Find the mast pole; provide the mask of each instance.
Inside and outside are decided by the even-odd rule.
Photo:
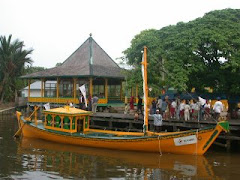
[[[143,85],[144,89],[144,127],[143,129],[145,135],[148,131],[148,114],[149,116],[148,107],[148,90],[147,75],[147,48],[148,47],[144,46],[144,58],[142,64],[144,69],[143,74],[144,72],[144,87]]]

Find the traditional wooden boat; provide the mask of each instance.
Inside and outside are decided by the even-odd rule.
[[[204,154],[218,136],[222,130],[228,131],[228,122],[224,121],[219,123],[214,127],[193,130],[178,132],[169,132],[157,133],[148,131],[147,133],[133,132],[124,132],[104,130],[92,129],[89,128],[90,112],[72,108],[56,108],[44,112],[45,114],[45,123],[37,123],[26,120],[21,114],[20,112],[17,112],[17,116],[21,127],[22,135],[26,137],[37,138],[55,142],[91,147],[104,148],[122,150],[153,152],[164,152],[182,154],[193,154],[200,155]]]
[[[147,73],[146,68],[147,64],[146,59],[146,48],[144,48],[144,61],[142,61],[144,82],[144,107],[145,111],[143,132],[124,132],[104,130],[94,129],[89,129],[89,123],[91,112],[69,107],[57,108],[44,111],[45,117],[44,123],[38,123],[37,118],[33,123],[28,117],[27,119],[22,116],[20,112],[17,112],[17,116],[20,128],[16,134],[17,135],[22,132],[22,136],[43,139],[56,142],[91,147],[123,150],[153,152],[162,152],[182,154],[192,154],[201,155],[205,153],[222,131],[229,131],[229,125],[228,121],[218,122],[215,127],[211,127],[193,130],[178,132],[168,132],[156,133],[148,130],[148,121],[147,100],[148,96],[147,79]],[[36,115],[37,108],[34,114]]]

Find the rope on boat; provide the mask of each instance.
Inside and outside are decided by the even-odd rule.
[[[159,151],[161,157],[162,155],[161,146],[160,139],[160,135],[158,136],[159,144]]]

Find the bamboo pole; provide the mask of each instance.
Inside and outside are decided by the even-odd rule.
[[[75,103],[76,95],[76,78],[73,78],[73,95],[74,101]]]
[[[41,82],[41,98],[43,98],[43,83],[44,79],[42,77]]]
[[[91,96],[92,98],[93,94],[93,79],[91,78],[89,78],[89,93]]]
[[[136,84],[136,91],[135,89],[136,94],[136,98],[135,99],[139,98],[138,97],[138,84]],[[136,101],[136,103],[137,103],[137,102]]]
[[[107,103],[108,101],[108,79],[105,78],[105,97]]]
[[[43,84],[43,97],[45,97],[45,87],[46,79],[44,79]]]
[[[120,81],[120,100],[122,100],[122,88],[123,90],[122,85],[122,81]]]
[[[59,97],[59,78],[57,78],[57,88],[56,86],[57,90],[56,89],[57,93],[56,95],[58,99]]]
[[[148,131],[148,113],[149,115],[148,108],[148,92],[147,77],[147,48],[148,47],[144,46],[144,62],[143,60],[142,64],[144,68],[144,85],[145,87],[144,92],[145,90],[144,97],[144,112],[145,110],[144,119],[144,133],[147,133]]]
[[[30,85],[31,81],[32,80],[28,79],[28,102],[30,99]]]
[[[38,106],[34,106],[34,113],[35,111],[34,116],[35,125],[37,126],[38,125],[37,118],[37,110],[40,108]]]

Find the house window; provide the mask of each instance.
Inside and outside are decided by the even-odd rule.
[[[97,95],[99,98],[104,98],[105,96],[105,94],[104,85],[93,85],[93,95]]]
[[[45,83],[45,87],[44,96],[47,97],[56,97],[56,82],[50,82],[52,83],[47,82]]]
[[[109,85],[108,88],[108,92],[109,96],[116,97],[120,97],[120,90],[121,86],[119,85]]]
[[[60,84],[59,85],[59,97],[67,97],[65,98],[73,97],[73,81],[71,80],[61,80]]]

